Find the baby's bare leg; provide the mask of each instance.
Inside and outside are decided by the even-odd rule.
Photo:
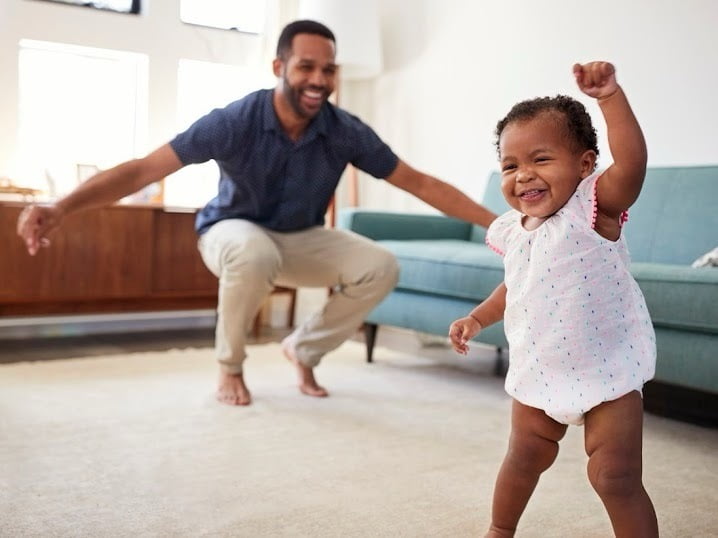
[[[512,430],[508,450],[498,475],[496,482],[493,500],[491,527],[485,536],[490,537],[513,536],[526,505],[539,480],[540,474],[551,466],[558,453],[558,441],[564,436],[567,427],[553,420],[541,410],[523,405],[514,399],[512,411]]]
[[[642,427],[643,409],[641,396],[636,390],[618,399],[601,404],[587,413],[585,419],[585,447],[589,457],[588,474],[590,481],[606,508],[617,538],[628,537],[635,538],[658,537],[658,528],[656,516],[652,503],[642,483]]]

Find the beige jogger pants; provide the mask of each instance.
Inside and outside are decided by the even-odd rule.
[[[334,289],[323,308],[295,329],[286,341],[298,360],[310,367],[317,366],[323,355],[339,346],[359,328],[368,312],[395,286],[398,276],[398,266],[393,254],[369,239],[349,231],[324,228],[319,226],[296,232],[274,232],[246,220],[230,219],[218,222],[199,238],[199,250],[206,265],[219,279],[219,293],[215,356],[227,373],[241,373],[246,354],[245,347],[248,332],[255,316],[275,284],[290,287],[325,287]]]

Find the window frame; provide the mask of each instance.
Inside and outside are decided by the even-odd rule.
[[[141,0],[131,0],[130,7],[128,10],[118,9],[102,5],[102,2],[85,1],[83,2],[76,2],[72,0],[32,0],[34,1],[38,1],[64,5],[93,9],[101,11],[107,11],[115,13],[134,15],[140,15],[142,10],[142,4]]]
[[[146,54],[65,43],[22,38],[18,43],[18,120],[16,158],[20,161],[34,162],[23,173],[33,172],[38,162],[42,164],[50,196],[65,195],[82,181],[89,172],[91,167],[107,167],[142,154],[146,151],[149,128],[148,121],[148,95],[149,59]],[[29,75],[38,64],[33,65],[33,54],[58,54],[66,57],[70,64],[87,61],[100,61],[106,66],[111,66],[113,62],[118,62],[118,75],[130,74],[128,87],[133,101],[131,116],[123,126],[131,136],[120,149],[116,156],[110,157],[107,152],[95,152],[94,157],[88,157],[88,151],[66,152],[75,159],[56,159],[47,144],[36,148],[37,142],[32,135],[33,129],[40,123],[31,115],[24,116],[25,110],[34,110],[32,100],[37,98],[33,89],[37,83]],[[33,175],[35,183],[42,183],[40,173]],[[33,152],[37,153],[32,161],[26,157]],[[52,88],[52,84],[40,84],[44,88]],[[31,63],[25,64],[25,53]],[[62,86],[66,88],[73,85],[69,83]],[[52,128],[44,131],[54,131],[58,129]],[[107,138],[110,147],[115,147]],[[88,70],[88,78],[93,75]],[[50,120],[54,126],[56,120]],[[71,107],[67,110],[77,110]]]
[[[247,34],[254,35],[262,35],[266,30],[266,18],[268,7],[266,0],[253,0],[256,2],[261,2],[262,6],[261,11],[263,22],[252,21],[255,25],[242,26],[218,25],[208,21],[212,18],[204,14],[200,19],[187,20],[194,10],[194,6],[187,5],[194,0],[179,0],[179,19],[181,23],[189,25]]]

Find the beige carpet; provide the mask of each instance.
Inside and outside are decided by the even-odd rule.
[[[362,345],[350,341],[326,358],[317,373],[333,394],[323,401],[302,396],[294,388],[293,372],[274,343],[253,347],[246,369],[256,402],[249,408],[232,408],[216,404],[211,395],[216,371],[211,350],[200,349],[0,366],[0,537],[107,537],[145,536],[298,537],[311,536],[462,537],[479,536],[487,525],[492,485],[507,439],[509,402],[499,380],[489,374],[491,363],[470,367],[377,349],[375,365],[364,364]],[[645,439],[645,483],[655,503],[663,537],[718,537],[718,431],[647,415]],[[544,476],[521,523],[519,537],[600,537],[612,535],[607,517],[585,478],[581,428],[570,428],[555,466]]]

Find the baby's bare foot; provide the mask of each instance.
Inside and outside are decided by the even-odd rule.
[[[251,402],[251,395],[244,382],[242,374],[232,374],[224,372],[220,372],[216,397],[219,402],[231,405],[248,406]]]
[[[296,366],[298,374],[299,384],[299,390],[306,395],[316,397],[326,397],[329,395],[328,391],[317,383],[314,377],[312,368],[302,364],[294,355],[287,344],[283,342],[282,345],[282,349],[285,356],[288,360]]]

